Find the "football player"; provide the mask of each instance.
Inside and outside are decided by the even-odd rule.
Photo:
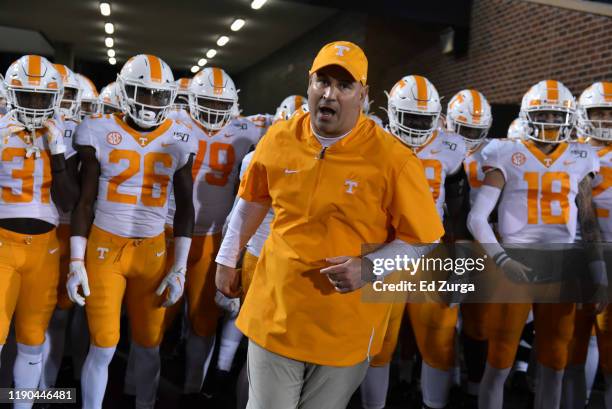
[[[602,238],[606,242],[612,242],[612,218],[610,214],[612,207],[612,147],[612,82],[596,82],[587,88],[579,97],[577,110],[577,122],[578,134],[589,141],[600,160],[600,171],[594,179],[592,193]],[[582,309],[576,311],[575,328],[570,350],[569,364],[564,377],[564,400],[568,409],[583,409],[587,400],[589,388],[585,380],[585,363],[590,346],[589,340],[593,326],[595,327],[600,357],[599,362],[605,377],[606,385],[605,399],[606,407],[612,407],[612,307],[608,306],[601,314],[597,315],[592,305],[584,305]],[[596,365],[592,370],[589,378],[593,378],[593,372],[597,370]]]
[[[6,74],[5,86],[12,111],[0,119],[0,185],[2,189],[0,204],[0,297],[3,301],[0,316],[0,352],[5,342],[13,315],[17,342],[17,355],[13,371],[15,388],[37,388],[41,379],[43,344],[48,323],[56,306],[60,251],[56,230],[59,220],[58,208],[66,212],[71,210],[78,196],[78,189],[66,158],[73,154],[65,144],[63,123],[59,117],[53,118],[59,108],[63,92],[62,76],[46,58],[35,55],[26,55],[11,64]],[[16,408],[32,408],[32,403],[15,403]]]
[[[520,117],[527,125],[527,140],[493,140],[483,150],[485,179],[468,218],[468,228],[495,262],[512,279],[520,282],[529,280],[530,269],[507,255],[487,221],[498,200],[499,235],[502,243],[574,243],[577,220],[580,220],[584,241],[598,242],[600,235],[591,200],[591,186],[594,173],[599,170],[597,155],[587,146],[568,143],[575,113],[575,101],[570,91],[559,81],[545,80],[534,85],[524,96],[521,104]],[[534,408],[559,408],[563,373],[567,362],[568,346],[572,336],[575,304],[533,304],[538,368],[538,378]],[[479,391],[479,409],[501,409],[503,404],[503,386],[514,360],[523,327],[532,304],[491,304],[487,306],[489,318],[487,325],[488,347],[487,363]],[[594,257],[588,266],[594,276],[605,274],[605,264]]]
[[[81,91],[81,101],[80,112],[81,120],[86,116],[93,115],[97,114],[101,112],[99,100],[98,101],[99,95],[97,89],[93,82],[87,77],[81,74],[77,73],[76,75],[80,85]]]
[[[191,78],[181,78],[176,81],[177,87],[177,95],[175,101],[169,114],[169,117],[173,119],[178,119],[185,122],[190,122],[189,107],[189,86],[191,82]]]
[[[440,218],[444,219],[444,208],[445,202],[451,214],[461,201],[456,200],[454,186],[461,174],[462,165],[467,149],[462,137],[438,128],[441,106],[438,92],[428,79],[417,75],[408,75],[397,82],[388,95],[389,131],[405,144],[412,148],[423,165]],[[421,381],[423,396],[423,407],[428,408],[442,408],[446,406],[451,383],[451,370],[455,366],[454,347],[455,326],[457,319],[457,308],[438,303],[418,304],[408,304],[407,308],[419,350],[423,358]],[[388,385],[389,365],[397,340],[404,308],[404,303],[394,303],[386,335],[382,352],[372,360],[362,388],[365,403],[373,407],[383,404]]]
[[[492,118],[491,107],[484,95],[475,89],[465,89],[454,95],[448,103],[446,118],[447,131],[462,135],[467,147],[467,154],[463,163],[467,183],[469,187],[469,207],[474,203],[484,178],[482,167],[483,162],[482,151],[489,141],[486,137],[492,125]],[[480,379],[484,370],[486,359],[486,347],[485,320],[486,310],[482,304],[466,303],[460,307],[462,329],[461,333],[467,370],[468,380],[466,391],[471,402],[477,401]],[[457,231],[456,241],[463,241],[471,237],[465,226],[467,213],[464,209],[461,217],[455,217],[450,223],[461,223],[461,226],[455,226],[451,231]]]
[[[60,245],[60,272],[58,288],[58,302],[46,333],[43,355],[43,371],[40,384],[40,389],[46,389],[54,386],[61,363],[63,354],[66,329],[72,304],[66,292],[66,280],[68,272],[70,255],[69,247],[70,237],[70,213],[58,209],[60,218],[57,234]],[[77,78],[74,72],[66,66],[61,64],[53,64],[61,76],[64,86],[64,92],[60,104],[60,112],[64,130],[64,143],[67,147],[66,158],[69,169],[76,171],[78,165],[78,157],[73,147],[73,137],[75,129],[80,122],[79,114],[81,89]],[[75,181],[77,180],[76,172],[72,176]]]
[[[527,131],[526,123],[520,118],[515,118],[511,123],[508,129],[507,134],[507,139],[516,139],[520,140],[525,139]]]
[[[101,114],[109,114],[122,113],[119,100],[119,92],[118,88],[117,83],[113,81],[104,87],[101,91],[99,97],[99,101],[101,108]]]
[[[282,120],[287,120],[307,101],[304,97],[300,95],[290,95],[283,100],[277,109],[275,114],[273,118],[273,123]]]
[[[221,243],[221,234],[224,223],[232,207],[237,186],[239,168],[242,159],[257,142],[260,136],[259,130],[248,119],[232,117],[232,111],[239,97],[234,82],[226,72],[217,67],[206,67],[194,76],[189,86],[189,111],[191,116],[189,124],[193,129],[192,135],[198,146],[193,168],[195,216],[194,239],[187,268],[187,283],[186,290],[187,314],[190,327],[186,345],[186,365],[184,393],[190,395],[199,393],[214,349],[216,329],[220,311],[215,303],[215,257]],[[221,357],[229,349],[231,357],[237,345],[229,342],[221,345]],[[175,213],[171,205],[169,218]],[[169,315],[176,313],[174,308]]]
[[[81,196],[72,216],[71,259],[67,288],[72,301],[85,306],[92,344],[82,369],[81,382],[84,408],[101,409],[108,376],[108,368],[120,336],[120,315],[124,298],[134,344],[136,384],[136,407],[154,407],[160,367],[159,345],[163,337],[165,308],[177,302],[183,292],[194,217],[191,167],[196,149],[191,126],[168,119],[167,114],[174,100],[176,89],[171,68],[157,56],[140,54],[128,60],[117,77],[121,106],[126,116],[99,114],[86,117],[78,128],[75,139],[81,162]],[[171,183],[177,209],[174,219],[174,257],[170,269],[166,269],[166,247],[164,232]]]

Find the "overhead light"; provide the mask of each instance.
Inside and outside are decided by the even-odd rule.
[[[111,23],[105,23],[104,29],[107,34],[113,34],[114,30],[114,25]]]
[[[110,3],[106,2],[100,2],[99,7],[100,7],[100,11],[103,16],[110,16],[111,12],[111,10]]]
[[[114,46],[114,42],[113,38],[109,37],[106,37],[105,40],[105,44],[107,48],[112,48]]]
[[[229,37],[227,36],[221,36],[217,41],[217,45],[221,47],[225,45],[229,42]]]
[[[230,27],[232,31],[239,31],[245,24],[245,20],[241,19],[236,19],[231,25],[231,27]]]
[[[214,49],[209,49],[206,54],[206,57],[210,59],[214,57],[216,55],[217,51]]]
[[[115,57],[115,51],[112,49],[108,49],[107,52],[108,57]]]
[[[201,58],[202,59],[199,59],[197,64],[199,65],[197,66],[202,66],[206,65],[207,61],[205,58]]]
[[[197,73],[199,70],[199,66],[195,65],[191,67],[191,72],[193,73]]]
[[[251,4],[251,8],[256,10],[261,8],[266,2],[266,0],[253,0]]]
[[[116,59],[113,57],[109,58],[108,60],[111,65],[115,65],[116,63]]]

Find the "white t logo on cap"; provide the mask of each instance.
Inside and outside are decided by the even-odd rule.
[[[343,56],[345,51],[349,51],[350,49],[349,47],[341,45],[335,45],[335,46],[337,49],[336,55],[341,56]]]

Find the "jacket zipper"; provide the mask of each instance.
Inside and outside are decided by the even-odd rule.
[[[315,180],[313,188],[309,198],[307,213],[307,219],[310,219],[311,209],[312,205],[312,201],[316,198],[318,188],[321,174],[322,162],[321,162],[324,158],[327,147],[323,147],[319,153],[315,158],[317,161],[317,165],[316,163],[317,168]]]

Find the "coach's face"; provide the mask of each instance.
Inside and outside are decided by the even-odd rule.
[[[308,104],[311,116],[311,123],[316,133],[323,137],[336,137],[348,133],[356,124],[360,114],[362,105],[368,90],[367,86],[363,86],[360,82],[355,80],[348,71],[337,65],[332,65],[322,68],[310,76],[308,91]]]

